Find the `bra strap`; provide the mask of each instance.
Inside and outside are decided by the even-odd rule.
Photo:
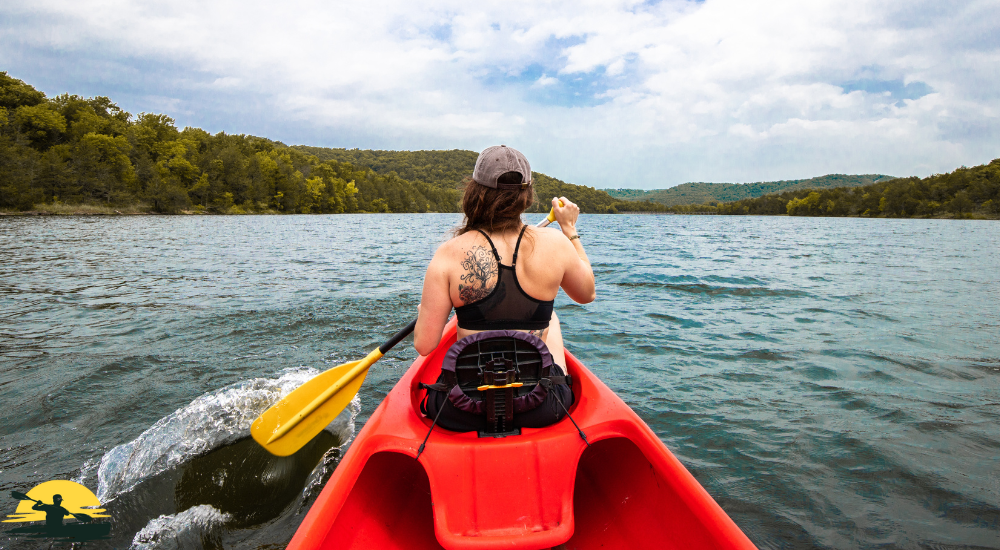
[[[481,233],[486,239],[490,245],[493,253],[499,265],[500,262],[500,257],[497,250],[494,245],[492,241],[486,233],[480,229],[476,230]],[[514,257],[516,262],[516,249]]]
[[[527,225],[524,225],[522,228],[515,246],[511,267],[515,267],[516,265],[517,257],[520,243],[526,229],[527,229]]]

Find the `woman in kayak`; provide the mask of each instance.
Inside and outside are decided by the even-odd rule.
[[[556,365],[564,371],[565,353],[558,318],[551,310],[559,287],[577,303],[589,303],[595,299],[595,278],[576,227],[580,209],[565,197],[551,200],[560,231],[536,228],[525,224],[520,216],[536,201],[530,166],[520,152],[502,145],[485,149],[477,160],[473,176],[466,184],[462,201],[465,218],[455,237],[439,246],[427,269],[414,337],[414,345],[419,354],[430,354],[439,344],[444,327],[453,308],[458,318],[458,340],[484,330],[515,330],[529,332],[543,340]],[[558,420],[561,408],[553,402],[550,410],[559,412],[550,421]],[[572,402],[572,393],[564,386],[560,391]],[[447,418],[440,424],[448,428]]]

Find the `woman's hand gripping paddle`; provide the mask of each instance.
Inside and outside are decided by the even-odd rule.
[[[26,494],[15,491],[11,491],[10,494],[12,498],[19,500],[29,500],[41,504],[45,504],[39,501],[27,496]],[[94,521],[92,517],[86,514],[78,513],[71,513],[78,521],[83,522],[89,522]]]
[[[370,367],[389,350],[413,331],[416,323],[416,319],[406,327],[362,360],[348,363],[330,369],[308,381],[271,407],[255,420],[251,428],[251,436],[269,452],[277,456],[287,456],[300,449],[328,425],[347,405],[357,393]],[[545,227],[555,220],[555,214],[554,209],[535,227]]]
[[[546,218],[545,218],[535,225],[540,228],[546,227],[555,221],[555,213],[554,208],[551,208],[549,213]],[[561,206],[565,206],[563,202],[560,199],[559,204]]]
[[[323,430],[350,402],[357,393],[366,376],[368,369],[388,351],[412,332],[416,324],[416,319],[360,361],[349,362],[326,371],[308,381],[271,407],[255,420],[251,427],[251,436],[272,455],[287,456],[297,451]]]

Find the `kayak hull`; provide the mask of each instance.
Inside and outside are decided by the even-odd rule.
[[[287,547],[291,550],[357,548],[536,549],[563,546],[567,548],[720,548],[751,549],[753,544],[637,415],[567,351],[567,369],[572,376],[575,401],[569,411],[587,436],[589,447],[568,418],[543,429],[522,429],[522,434],[503,438],[480,438],[474,433],[454,433],[435,427],[419,460],[413,459],[432,422],[418,412],[423,393],[418,383],[433,383],[439,374],[441,359],[456,339],[453,319],[440,345],[432,354],[417,359],[373,414],[343,458]]]

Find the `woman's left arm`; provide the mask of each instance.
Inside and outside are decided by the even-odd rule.
[[[418,319],[414,331],[414,346],[417,352],[424,356],[431,353],[438,345],[452,308],[448,275],[444,267],[446,263],[442,256],[442,250],[439,248],[429,265],[425,275],[421,301],[418,307]]]

